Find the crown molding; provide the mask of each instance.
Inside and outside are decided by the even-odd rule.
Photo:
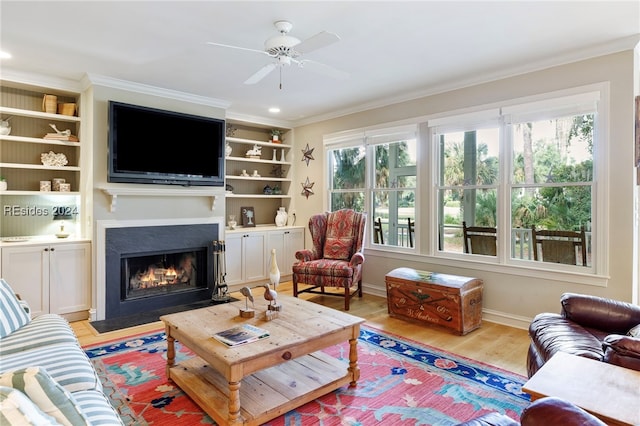
[[[82,80],[82,85],[83,89],[87,89],[92,85],[98,85],[116,89],[125,90],[131,92],[160,97],[187,102],[212,107],[226,109],[232,104],[229,101],[197,95],[140,83],[132,82],[101,75],[93,74],[86,74]]]

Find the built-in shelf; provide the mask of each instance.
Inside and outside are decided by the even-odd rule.
[[[265,159],[255,159],[243,157],[235,157],[229,156],[225,158],[228,161],[234,161],[252,163],[264,163],[268,164],[287,165],[291,165],[291,162],[283,161],[277,161]]]
[[[209,197],[211,200],[211,210],[214,211],[216,198],[221,195],[222,189],[216,189],[204,188],[200,189],[192,188],[178,188],[174,189],[160,188],[126,188],[103,187],[98,188],[111,197],[110,209],[111,213],[116,211],[117,200],[118,196],[138,196],[161,197]]]
[[[0,191],[0,195],[28,195],[51,196],[74,196],[81,195],[81,193],[76,191],[63,192],[59,191],[35,191],[13,190],[7,190],[5,191]]]
[[[288,182],[291,180],[287,178],[269,177],[259,176],[261,177],[247,176],[237,176],[227,175],[224,179],[231,180],[245,180],[266,181],[281,181]]]
[[[35,164],[15,163],[0,163],[0,168],[11,168],[22,169],[45,170],[72,171],[80,171],[80,167],[76,166],[48,166]]]
[[[69,146],[78,146],[80,142],[62,141],[50,139],[17,136],[5,135],[0,135],[0,140],[12,141],[17,142],[32,143],[52,145]]]
[[[253,194],[231,194],[227,193],[226,196],[228,198],[245,198],[276,199],[290,199],[291,197],[290,195],[284,194],[275,195]]]
[[[278,144],[271,142],[263,142],[254,140],[232,137],[226,137],[226,141],[229,142],[239,143],[244,144],[251,145],[266,146],[274,148],[286,148],[288,149],[293,147],[291,145],[283,144]]]
[[[0,106],[0,113],[3,115],[13,115],[52,120],[58,121],[79,122],[81,121],[80,117],[60,114],[54,114],[37,111],[27,110],[8,107],[4,107]]]

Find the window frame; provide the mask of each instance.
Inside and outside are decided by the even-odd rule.
[[[366,137],[373,131],[398,126],[414,126],[417,130],[416,134],[418,163],[416,173],[415,203],[416,223],[420,222],[421,226],[416,228],[414,249],[409,251],[397,246],[372,245],[373,222],[369,220],[368,233],[366,249],[398,261],[408,260],[456,268],[462,267],[494,273],[504,273],[516,276],[534,277],[550,281],[572,282],[606,288],[609,277],[609,255],[611,244],[607,234],[610,212],[608,193],[610,162],[609,146],[610,82],[600,82],[582,86],[543,93],[416,117],[392,123],[381,124],[371,128],[360,128],[323,136],[326,160],[331,149],[365,144]],[[509,181],[511,166],[511,139],[506,133],[506,117],[525,112],[544,112],[545,108],[558,109],[559,105],[573,99],[577,104],[597,98],[593,140],[593,163],[592,238],[595,252],[591,269],[577,266],[510,259],[510,250],[500,250],[500,246],[506,248],[509,236],[503,231],[498,234],[499,256],[481,256],[438,251],[437,235],[438,218],[434,210],[438,205],[437,191],[439,154],[438,144],[434,142],[434,126],[459,126],[461,122],[476,123],[497,118],[500,123],[500,139],[509,143],[500,143],[500,157],[499,180],[502,192],[507,188],[504,183]],[[497,227],[504,229],[511,224],[511,197],[498,196]],[[370,215],[372,207],[371,192],[371,165],[366,166],[365,212]],[[329,186],[330,169],[327,162],[322,180]],[[325,209],[329,206],[330,190],[324,200]],[[507,163],[503,162],[506,154],[509,158]],[[509,225],[504,224],[506,218]]]

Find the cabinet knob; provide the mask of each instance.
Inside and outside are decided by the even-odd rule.
[[[50,251],[55,251],[55,248],[51,248]]]
[[[289,234],[290,232],[289,231],[285,231],[284,234]]]
[[[50,251],[49,250],[48,248],[44,248],[45,253],[46,251]]]

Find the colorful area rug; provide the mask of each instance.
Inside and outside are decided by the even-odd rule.
[[[529,397],[520,390],[525,377],[368,327],[362,327],[358,348],[361,376],[356,388],[343,387],[266,423],[271,426],[338,425],[362,426],[383,424],[404,425],[453,425],[470,419],[487,412],[500,412],[518,420],[523,408],[529,404]],[[85,348],[102,380],[107,394],[127,425],[183,425],[216,424],[212,419],[165,377],[166,351],[166,338],[163,331]],[[346,343],[325,350],[348,364],[348,346]],[[193,356],[187,348],[176,341],[176,363]]]

